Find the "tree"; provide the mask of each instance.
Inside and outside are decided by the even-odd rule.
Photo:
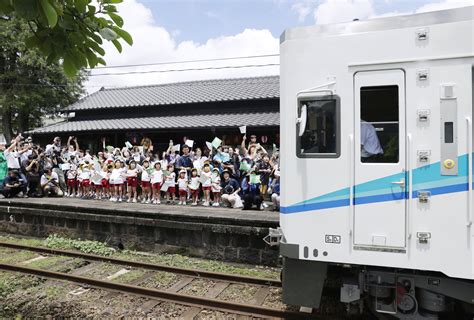
[[[53,117],[59,113],[62,108],[78,100],[83,91],[82,83],[86,78],[86,74],[83,70],[71,77],[67,76],[59,62],[48,63],[43,54],[36,48],[27,48],[24,40],[32,36],[32,32],[27,22],[22,19],[12,16],[7,19],[0,19],[0,111],[2,115],[2,128],[7,141],[10,141],[14,133],[20,133],[41,125],[45,115]]]
[[[120,38],[130,45],[134,43],[129,33],[122,29],[123,20],[117,13],[116,5],[123,0],[72,0],[0,0],[0,18],[7,19],[14,15],[27,21],[32,34],[26,41],[27,47],[37,47],[40,53],[47,57],[47,63],[61,62],[65,72],[68,76],[72,77],[82,68],[93,68],[98,64],[107,64],[101,57],[106,53],[102,47],[103,39],[111,41],[119,52],[123,51]]]

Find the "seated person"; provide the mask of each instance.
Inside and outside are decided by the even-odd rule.
[[[243,179],[242,184],[244,202],[244,206],[243,210],[251,210],[253,205],[255,205],[257,210],[263,210],[262,202],[263,204],[263,198],[260,191],[260,183],[252,183],[250,180],[250,173]]]
[[[366,121],[361,120],[361,141],[360,139],[361,147],[361,162],[377,162],[377,158],[378,159],[383,156],[383,151],[374,126]]]
[[[235,208],[242,208],[242,202],[240,197],[238,193],[239,193],[241,189],[238,182],[230,176],[230,172],[227,170],[223,170],[222,176],[221,189],[223,193],[221,199],[224,206]]]
[[[59,179],[57,173],[52,171],[52,168],[48,166],[44,168],[44,173],[41,177],[41,182],[40,180],[41,188],[45,196],[63,196],[63,193],[59,186]]]
[[[23,192],[23,194],[26,194],[26,183],[19,178],[19,172],[16,170],[10,170],[7,176],[3,181],[3,188],[2,193],[5,198],[11,198],[16,196],[21,192]]]

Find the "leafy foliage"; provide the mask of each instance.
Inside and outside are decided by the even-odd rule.
[[[122,29],[124,21],[117,13],[116,5],[123,0],[63,0],[0,0],[0,16],[8,18],[14,15],[27,21],[30,28],[33,33],[26,41],[28,47],[37,47],[49,62],[61,62],[65,72],[70,77],[74,76],[80,69],[88,67],[93,68],[99,64],[106,65],[102,57],[106,53],[102,47],[104,40],[112,41],[119,52],[123,49],[119,41],[121,39],[130,45],[134,42],[129,33]]]
[[[86,76],[85,72],[81,71],[73,77],[66,77],[61,65],[57,62],[48,63],[47,60],[37,48],[28,48],[24,41],[33,35],[26,21],[13,16],[7,19],[0,19],[0,102],[2,118],[2,128],[6,138],[10,139],[14,132],[23,132],[40,125],[44,116],[53,117],[58,114],[61,109],[77,100],[83,92],[82,84]]]
[[[109,247],[104,243],[96,241],[84,240],[83,241],[79,240],[64,238],[55,234],[51,234],[46,240],[46,246],[50,248],[59,249],[73,249],[81,251],[86,253],[90,253],[105,256],[111,255],[115,253],[115,249]]]

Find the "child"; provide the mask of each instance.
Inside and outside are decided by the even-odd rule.
[[[87,162],[86,160],[82,166],[82,168],[80,176],[82,193],[82,198],[87,198],[90,194],[90,182],[91,172],[89,164],[88,160]]]
[[[123,167],[122,162],[121,160],[116,160],[115,163],[114,167],[112,170],[109,181],[112,186],[113,190],[113,194],[110,200],[111,201],[116,201],[121,202],[122,200],[123,185],[125,181],[124,180],[124,171]]]
[[[101,167],[100,170],[93,170],[91,174],[91,181],[94,187],[95,195],[95,199],[99,200],[100,199],[102,198],[103,190],[103,185],[102,181],[104,176],[104,173]],[[95,175],[98,175],[102,178],[100,179],[93,179]]]
[[[150,164],[148,160],[144,160],[143,163],[142,171],[141,176],[142,198],[142,203],[150,203],[151,201],[151,191],[150,176],[154,168],[150,168]]]
[[[197,205],[197,201],[199,193],[199,188],[200,184],[199,179],[200,179],[198,175],[197,174],[197,169],[193,168],[191,172],[189,187],[192,197],[192,205],[195,206]]]
[[[151,181],[153,197],[152,203],[156,204],[160,204],[161,203],[160,198],[161,200],[161,187],[163,180],[163,172],[161,169],[161,163],[157,161],[154,165],[154,170],[151,175]]]
[[[70,162],[70,168],[67,173],[67,188],[68,188],[67,192],[69,197],[74,197],[75,195],[76,185],[77,167],[74,163]]]
[[[167,168],[169,173],[170,174],[165,177],[165,183],[169,184],[167,191],[167,203],[170,203],[175,204],[176,192],[175,188],[176,182],[176,175],[174,171],[174,165],[172,164],[168,164]]]
[[[209,163],[205,163],[202,170],[201,175],[202,187],[204,195],[205,200],[204,201],[203,206],[209,206],[210,204],[210,195],[212,187],[212,185],[211,178],[212,174],[210,170],[210,166]]]
[[[137,195],[138,175],[138,171],[135,160],[131,160],[129,163],[129,168],[127,171],[127,178],[128,192],[128,196],[127,203],[131,202],[136,203],[137,201]]]
[[[221,190],[221,180],[219,170],[218,168],[214,168],[212,171],[211,181],[212,185],[213,200],[213,206],[216,207],[220,206]]]
[[[179,204],[182,205],[186,205],[186,199],[188,191],[188,185],[186,177],[186,170],[181,170],[179,173],[179,177],[177,182],[179,191]]]

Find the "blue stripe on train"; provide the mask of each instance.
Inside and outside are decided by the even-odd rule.
[[[305,204],[286,207],[281,207],[280,212],[284,214],[288,214],[300,212],[311,211],[341,207],[349,206],[349,198],[339,200]],[[395,194],[387,194],[363,197],[356,197],[354,200],[354,205],[359,205],[400,200],[407,199],[407,192]],[[422,191],[430,191],[432,196],[467,191],[468,189],[468,183],[461,184],[426,189]],[[418,196],[417,191],[412,191],[412,198],[417,198]]]

